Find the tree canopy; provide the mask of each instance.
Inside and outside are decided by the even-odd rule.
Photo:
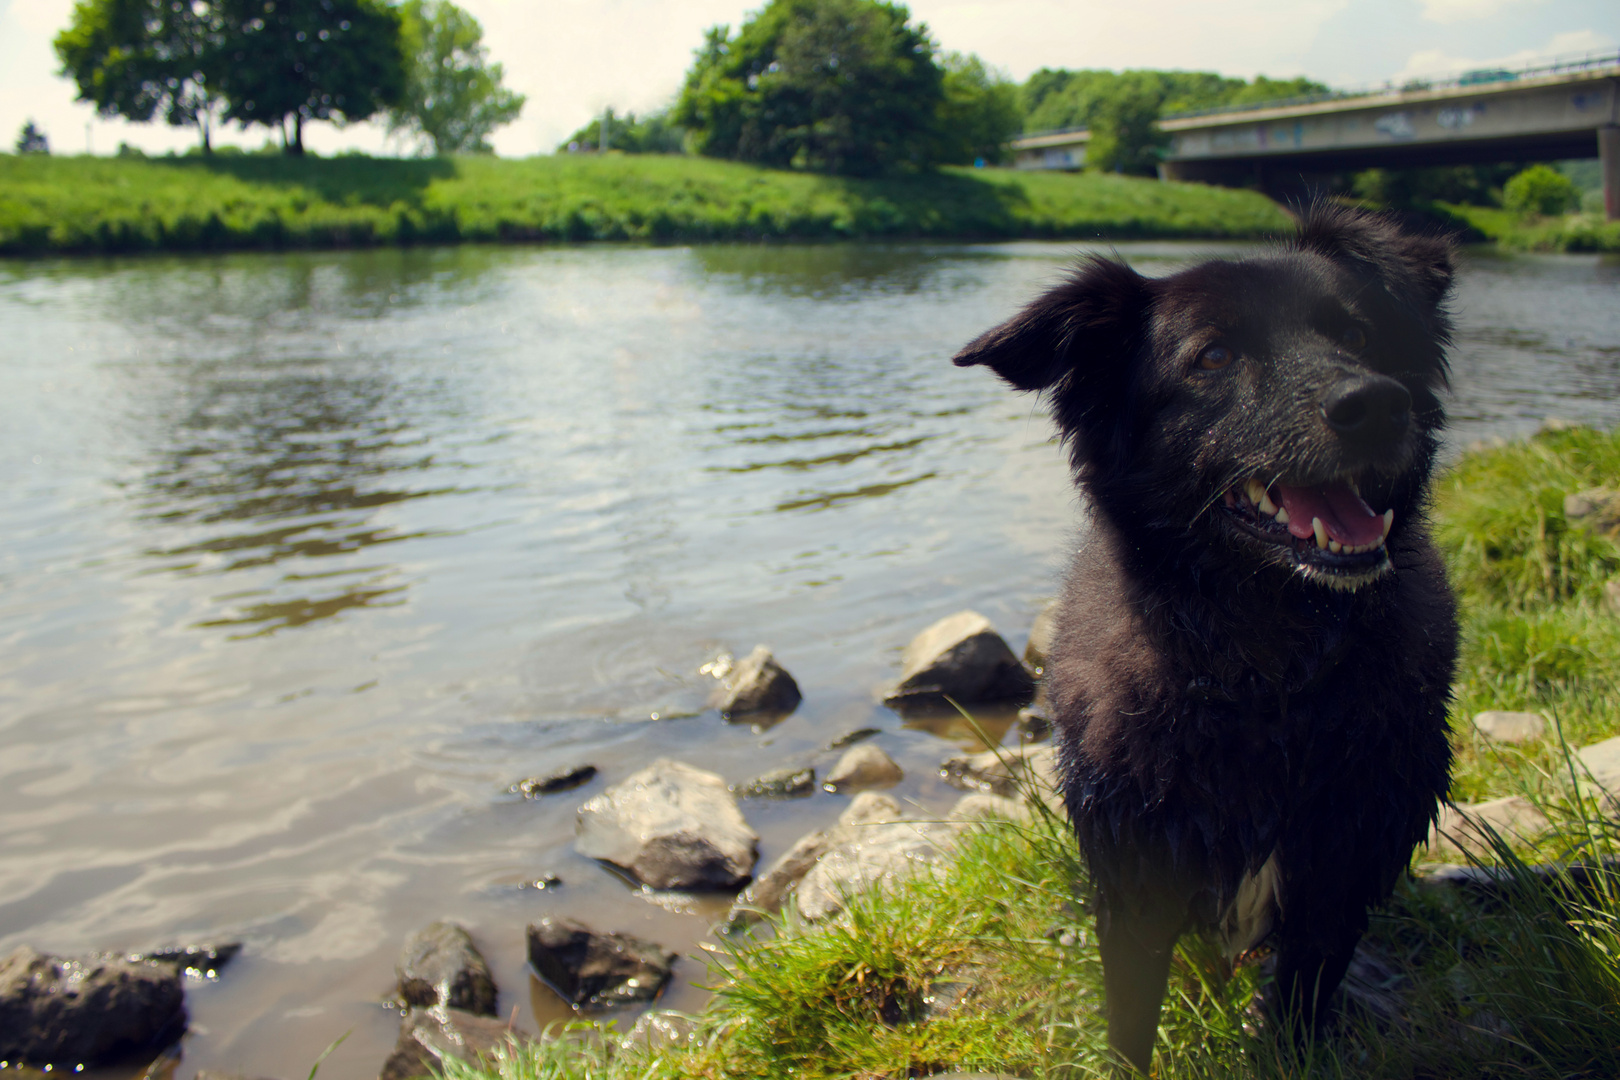
[[[428,142],[437,155],[492,152],[487,137],[497,128],[518,119],[526,97],[502,87],[503,65],[489,62],[478,20],[449,0],[408,0],[400,7],[406,76],[402,99],[389,112],[390,133],[409,132]]]
[[[671,117],[692,133],[694,149],[705,155],[746,160],[770,166],[860,176],[929,165],[937,152],[937,126],[945,81],[925,27],[911,25],[906,7],[880,0],[771,0],[733,35],[725,25],[709,29]]]
[[[618,117],[610,107],[602,117],[598,117],[573,133],[558,146],[558,151],[602,150],[602,125],[605,118],[608,126],[608,148],[631,154],[674,154],[683,152],[685,131],[672,123],[667,112],[654,112],[639,120],[633,111]]]
[[[282,130],[289,153],[303,153],[302,126],[308,120],[362,120],[399,101],[404,91],[405,73],[398,11],[379,0],[217,0],[225,32],[217,85],[227,99],[226,119],[247,125],[255,123]],[[293,120],[293,134],[287,136],[286,120]]]
[[[28,119],[20,130],[15,145],[15,152],[20,155],[48,155],[50,151],[48,138],[32,119]]]
[[[1007,143],[1019,132],[1022,122],[1018,85],[972,54],[950,53],[944,57],[943,101],[940,106],[936,160],[944,164],[1001,163],[1007,155]]]
[[[70,25],[59,33],[52,44],[63,66],[61,73],[72,78],[79,88],[78,99],[92,103],[100,115],[145,122],[160,112],[170,125],[198,127],[204,150],[210,147],[211,118],[220,101],[207,75],[221,41],[221,28],[215,9],[196,0],[77,0]]]

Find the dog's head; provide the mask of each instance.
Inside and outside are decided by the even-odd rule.
[[[1390,570],[1386,539],[1419,510],[1444,418],[1437,392],[1444,385],[1450,328],[1443,304],[1452,280],[1452,247],[1443,239],[1406,233],[1385,217],[1323,204],[1306,211],[1295,241],[1272,253],[1237,261],[1213,260],[1161,279],[1146,279],[1119,261],[1093,257],[1013,319],[976,339],[954,358],[958,365],[985,364],[1018,389],[1045,391],[1082,483],[1099,510],[1162,557],[1201,539],[1195,559],[1277,567],[1325,586],[1354,590]]]

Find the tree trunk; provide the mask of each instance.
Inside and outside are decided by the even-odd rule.
[[[301,111],[294,114],[294,132],[293,141],[289,149],[290,153],[296,156],[304,156],[305,150],[302,139],[302,123],[303,119]]]

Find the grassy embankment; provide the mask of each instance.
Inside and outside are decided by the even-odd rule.
[[[1034,1077],[1105,1075],[1098,961],[1090,918],[1073,902],[1083,874],[1064,823],[1045,813],[1029,825],[991,825],[966,838],[961,856],[938,878],[923,876],[888,894],[860,896],[840,922],[818,930],[782,923],[724,953],[712,976],[718,994],[687,1043],[661,1049],[620,1045],[597,1030],[516,1052],[481,1069],[451,1064],[449,1080],[564,1080],[696,1077],[904,1077],[959,1067]],[[1367,943],[1388,967],[1362,1005],[1349,1006],[1336,1037],[1298,1057],[1256,1029],[1250,1002],[1262,976],[1254,964],[1229,974],[1204,944],[1185,939],[1175,962],[1155,1070],[1160,1077],[1582,1078],[1620,1075],[1620,886],[1610,877],[1588,892],[1537,882],[1505,845],[1495,852],[1510,882],[1494,903],[1408,884],[1373,925]],[[1528,855],[1541,861],[1620,855],[1617,825],[1571,793],[1567,763],[1555,737],[1531,750],[1488,750],[1470,734],[1469,715],[1483,707],[1532,708],[1555,717],[1574,746],[1620,728],[1620,622],[1602,608],[1601,583],[1620,569],[1620,546],[1564,523],[1564,493],[1620,479],[1620,436],[1580,429],[1544,433],[1525,443],[1469,454],[1436,485],[1437,530],[1464,607],[1465,646],[1455,712],[1459,798],[1529,791],[1559,826]],[[952,1007],[928,1008],[953,983],[976,988]]]
[[[631,240],[657,242],[757,239],[1254,237],[1288,231],[1289,221],[1277,206],[1256,193],[1097,174],[1016,173],[1009,170],[947,169],[933,175],[881,180],[852,180],[767,170],[730,162],[675,156],[563,156],[510,160],[475,157],[433,160],[230,156],[142,159],[0,155],[0,254],[346,246],[421,242]]]
[[[1502,208],[1442,203],[1436,204],[1443,213],[1469,226],[1507,250],[1559,253],[1620,252],[1620,221],[1606,222],[1600,213],[1577,213],[1555,216],[1520,216]]]

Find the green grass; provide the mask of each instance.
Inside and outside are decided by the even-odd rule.
[[[1620,824],[1573,785],[1569,747],[1620,732],[1620,620],[1602,608],[1602,584],[1620,569],[1620,546],[1565,522],[1562,496],[1585,487],[1620,484],[1620,435],[1577,428],[1545,431],[1522,443],[1472,451],[1438,480],[1434,503],[1436,530],[1462,606],[1465,643],[1454,720],[1460,798],[1526,791],[1554,822],[1548,835],[1511,846],[1498,839],[1484,857],[1503,881],[1495,897],[1407,882],[1373,920],[1365,950],[1382,965],[1349,997],[1333,1035],[1301,1049],[1265,1030],[1253,1003],[1264,978],[1261,964],[1227,965],[1208,944],[1190,936],[1178,946],[1156,1052],[1159,1079],[1589,1080],[1620,1075],[1620,875],[1599,873],[1582,888],[1565,872],[1537,875],[1531,865],[1620,861]],[[986,826],[965,837],[958,856],[941,875],[921,875],[888,892],[862,894],[830,926],[804,927],[789,913],[717,952],[710,977],[716,995],[686,1041],[658,1047],[621,1041],[620,1032],[591,1025],[476,1065],[447,1063],[448,1080],[628,1080],[642,1078],[908,1077],[955,1069],[1055,1078],[1112,1076],[1100,1011],[1101,977],[1092,917],[1083,909],[1084,873],[1066,823],[1035,801],[1034,821]],[[1489,751],[1469,734],[1468,716],[1485,707],[1538,709],[1560,719],[1564,736],[1523,751]],[[965,985],[972,991],[931,1009],[947,989]]]
[[[1606,221],[1598,213],[1577,213],[1552,217],[1532,216],[1524,219],[1502,208],[1443,203],[1437,205],[1442,212],[1470,226],[1502,247],[1510,250],[1563,253],[1598,252],[1620,252],[1620,221]]]
[[[1005,170],[946,169],[934,174],[883,180],[851,180],[755,168],[736,163],[681,156],[561,156],[510,160],[481,157],[423,160],[340,157],[328,159],[230,155],[152,159],[0,155],[0,254],[346,246],[424,242],[625,240],[661,242],[749,239],[950,238],[1230,238],[1278,234],[1291,227],[1282,209],[1256,193],[1101,174],[1022,173]]]

